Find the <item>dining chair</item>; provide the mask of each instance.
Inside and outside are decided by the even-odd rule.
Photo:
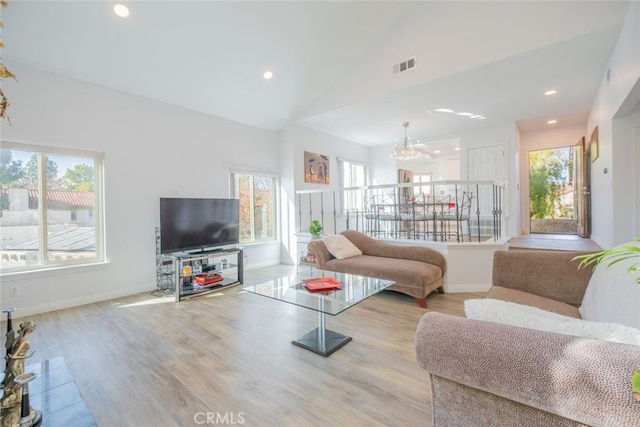
[[[450,210],[450,212],[442,215],[442,222],[447,224],[447,229],[450,235],[455,235],[457,242],[464,241],[463,223],[466,222],[467,234],[471,242],[470,217],[470,213],[473,197],[473,192],[463,191],[460,203],[456,203],[454,209]],[[450,228],[451,223],[455,223],[455,232],[451,233]]]

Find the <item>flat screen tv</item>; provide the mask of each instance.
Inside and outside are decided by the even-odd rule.
[[[163,254],[169,253],[201,250],[239,243],[239,199],[208,199],[186,198],[160,198],[160,247]]]

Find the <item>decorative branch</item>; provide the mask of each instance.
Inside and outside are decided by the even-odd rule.
[[[8,107],[10,104],[4,92],[0,88],[0,118],[6,119],[11,125],[9,117],[6,112]],[[0,79],[12,78],[17,81],[16,76],[8,70],[6,66],[1,63],[1,56],[0,59]],[[8,1],[4,0],[0,0],[0,4],[3,8],[8,6]],[[0,49],[4,47],[4,45],[0,39]],[[0,22],[0,28],[4,28],[2,22]]]

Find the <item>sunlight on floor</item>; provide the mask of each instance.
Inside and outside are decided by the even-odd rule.
[[[173,294],[167,294],[166,296],[156,297],[149,299],[128,304],[123,304],[118,306],[118,308],[124,308],[137,307],[149,305],[153,305],[172,302],[176,302],[175,295]],[[218,297],[226,295],[222,292],[217,292],[215,293],[211,293],[201,296],[204,298]]]
[[[164,297],[157,297],[150,299],[133,303],[120,305],[118,308],[125,308],[141,306],[158,304],[170,302],[175,302],[175,298],[172,294]]]

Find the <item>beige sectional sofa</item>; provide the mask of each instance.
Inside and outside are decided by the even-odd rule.
[[[435,290],[443,293],[443,280],[446,269],[446,261],[442,254],[434,250],[424,247],[395,245],[377,240],[354,230],[346,230],[339,234],[344,236],[360,250],[363,254],[342,259],[335,258],[330,252],[322,240],[312,240],[308,245],[308,251],[315,255],[319,269],[338,272],[374,277],[397,282],[388,289],[404,293],[414,297],[416,301],[421,307],[426,308],[425,297]]]
[[[487,321],[457,317],[428,312],[420,321],[416,335],[416,352],[418,363],[429,372],[434,426],[640,426],[640,402],[633,397],[630,380],[633,371],[640,369],[640,346],[636,345]],[[587,298],[585,294],[592,279],[590,268],[579,270],[573,258],[580,253],[544,251],[499,251],[494,254],[493,287],[488,295],[492,300],[517,302],[567,316],[567,322],[578,322]],[[638,291],[631,280],[621,288],[614,288],[615,280],[603,275],[603,283],[598,284],[600,295],[629,292],[630,298],[638,298]],[[617,302],[620,310],[631,310],[631,319],[639,315],[637,302],[628,301],[628,296]]]

